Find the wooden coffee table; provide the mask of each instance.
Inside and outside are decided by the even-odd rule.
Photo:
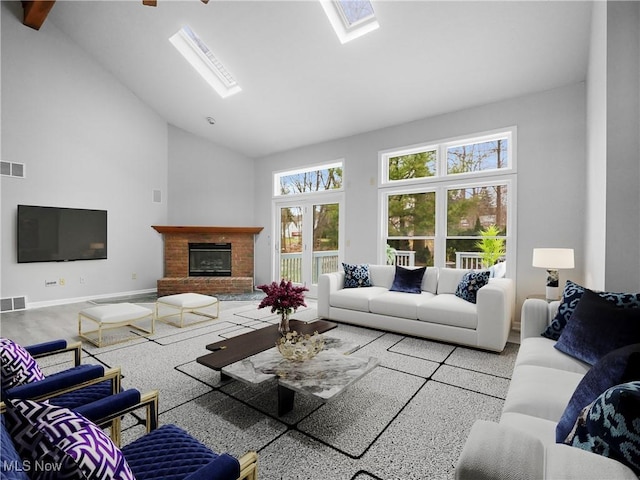
[[[335,397],[375,368],[379,362],[377,358],[370,357],[362,358],[351,354],[359,345],[332,338],[325,338],[325,348],[314,358],[300,362],[296,362],[284,359],[275,346],[275,342],[280,336],[277,324],[269,327],[206,346],[214,352],[197,358],[197,362],[221,372],[222,379],[232,378],[247,384],[257,384],[277,378],[278,394],[278,415],[284,415],[293,409],[295,393],[307,395],[325,402]],[[325,332],[336,327],[335,323],[321,320],[308,323],[291,320],[291,329],[302,333]]]
[[[197,362],[215,370],[219,371],[226,366],[256,354],[274,347],[276,342],[280,337],[277,324],[266,327],[225,340],[206,345],[206,349],[213,352],[197,358]],[[323,333],[337,327],[336,323],[323,320],[308,322],[291,319],[289,328],[303,334]]]

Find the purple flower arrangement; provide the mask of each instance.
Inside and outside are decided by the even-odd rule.
[[[271,312],[277,312],[282,315],[285,314],[290,314],[296,310],[300,306],[307,306],[304,301],[304,292],[309,290],[303,286],[294,286],[291,281],[285,281],[283,278],[279,283],[274,281],[270,284],[260,285],[256,287],[267,294],[262,300],[258,307],[259,309],[267,307],[271,307]]]

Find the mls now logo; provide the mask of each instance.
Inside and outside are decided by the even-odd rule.
[[[42,461],[16,460],[6,461],[8,460],[2,460],[1,465],[1,471],[6,472],[12,471],[15,472],[57,472],[61,470],[61,464],[59,463],[46,462]]]

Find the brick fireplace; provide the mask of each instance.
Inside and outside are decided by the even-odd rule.
[[[157,284],[158,296],[163,296],[191,292],[212,295],[227,293],[251,293],[254,288],[254,236],[262,231],[263,227],[227,227],[205,226],[152,226],[155,230],[162,234],[164,239],[164,278],[158,280]],[[193,273],[189,274],[190,244],[229,245],[231,252],[231,273],[227,276],[199,276]]]

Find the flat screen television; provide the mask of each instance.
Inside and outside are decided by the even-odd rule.
[[[18,263],[45,262],[54,262],[107,259],[107,211],[99,210],[22,205],[18,205],[17,222],[17,229]]]

